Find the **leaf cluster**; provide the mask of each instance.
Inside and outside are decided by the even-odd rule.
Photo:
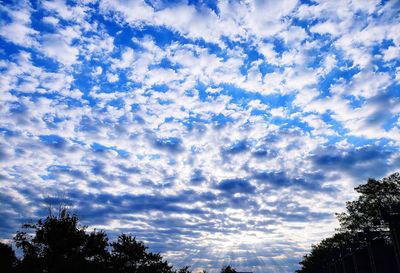
[[[106,232],[94,230],[88,233],[86,226],[79,225],[79,218],[63,207],[56,216],[50,212],[47,218],[38,220],[35,224],[25,224],[16,234],[14,238],[15,245],[22,253],[22,257],[17,260],[14,250],[8,245],[0,243],[0,273],[6,273],[89,273],[192,273],[187,266],[176,270],[158,253],[150,252],[146,245],[131,235],[122,234],[114,241],[110,243]],[[221,269],[221,273],[237,273],[231,266],[226,266]]]
[[[312,246],[310,253],[306,255],[300,263],[302,269],[295,271],[299,273],[308,273],[319,272],[329,264],[333,263],[343,257],[352,253],[361,247],[365,247],[372,238],[378,238],[390,242],[391,239],[389,230],[392,216],[400,214],[399,206],[400,202],[400,173],[395,173],[381,180],[368,179],[367,183],[356,187],[355,190],[360,195],[357,199],[346,203],[346,211],[342,213],[336,214],[339,222],[340,226],[336,234],[323,240],[317,244]]]

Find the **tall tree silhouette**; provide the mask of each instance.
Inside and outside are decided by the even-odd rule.
[[[67,209],[61,209],[57,215],[48,215],[44,221],[40,220],[35,224],[27,224],[23,226],[24,231],[18,231],[14,239],[17,247],[22,249],[23,253],[23,257],[18,266],[18,272],[47,272],[51,273],[84,272],[103,272],[107,271],[108,251],[107,252],[108,239],[105,233],[94,231],[90,233],[86,233],[86,227],[80,225],[77,217],[68,213]],[[29,235],[31,231],[34,235]]]
[[[190,267],[189,266],[185,266],[185,267],[180,268],[177,273],[191,273],[193,272],[189,270]]]
[[[147,252],[147,247],[141,242],[136,240],[136,238],[129,235],[122,234],[118,238],[117,242],[112,243],[112,248],[111,261],[113,272],[124,273],[173,273],[172,268],[168,263],[169,262],[163,260],[160,254],[156,253]]]
[[[385,217],[385,213],[390,213],[393,207],[400,203],[400,173],[395,173],[381,180],[369,179],[367,183],[354,188],[360,195],[358,199],[354,201],[347,202],[346,207],[347,211],[337,215],[342,229],[354,232],[361,231],[367,228],[376,227],[387,229],[389,224]]]
[[[8,245],[0,242],[0,272],[8,273],[12,272],[13,269],[17,261],[14,250]]]
[[[300,273],[337,272],[367,272],[386,273],[393,272],[400,273],[400,173],[395,173],[381,180],[369,179],[366,184],[356,187],[355,190],[359,193],[359,197],[355,200],[346,203],[346,212],[337,215],[340,225],[337,233],[315,245],[313,245],[310,253],[304,256],[304,259],[300,263],[302,267],[296,272]]]
[[[237,272],[233,267],[229,266],[225,266],[221,269],[221,273],[237,273]]]
[[[150,253],[145,245],[134,237],[123,234],[118,237],[117,241],[110,244],[106,233],[99,231],[86,232],[86,227],[79,224],[79,219],[65,209],[61,209],[57,215],[50,214],[44,220],[40,220],[35,224],[25,224],[22,231],[18,231],[14,238],[16,246],[22,250],[23,255],[21,259],[17,260],[13,251],[9,246],[0,243],[0,272],[37,273],[66,273],[79,272],[92,273],[175,273],[170,265],[165,261],[159,253]]]

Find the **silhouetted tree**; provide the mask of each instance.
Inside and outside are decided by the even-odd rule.
[[[237,272],[233,267],[229,266],[224,266],[223,268],[222,266],[221,273],[237,273]]]
[[[87,232],[85,226],[81,226],[77,217],[71,214],[65,209],[61,209],[57,215],[52,214],[34,224],[23,224],[23,230],[16,233],[14,240],[17,247],[22,250],[22,258],[18,261],[11,247],[0,243],[0,272],[10,272],[27,273],[70,273],[74,272],[99,273],[175,273],[170,265],[164,260],[160,254],[147,251],[148,248],[134,237],[123,234],[118,237],[117,241],[109,244],[106,233],[97,231]],[[190,273],[187,267],[181,269],[178,273]]]
[[[351,234],[347,233],[337,233],[330,237],[323,240],[318,244],[314,245],[313,244],[310,254],[305,255],[303,261],[300,262],[302,269],[297,271],[302,273],[309,272],[323,272],[323,269],[328,265],[338,260],[346,254],[345,243],[351,241],[353,238]]]
[[[44,221],[40,220],[35,224],[27,224],[23,226],[24,231],[18,231],[14,239],[17,247],[22,249],[23,253],[22,259],[18,266],[18,272],[47,272],[51,273],[84,272],[105,272],[107,268],[108,254],[107,248],[108,244],[106,233],[94,231],[90,233],[86,233],[86,227],[80,225],[77,217],[68,213],[67,209],[61,209],[58,215],[50,215],[46,217]],[[34,235],[29,235],[31,230]]]
[[[363,258],[373,260],[372,241],[381,242],[381,251],[387,251],[380,257],[390,256],[394,257],[393,247],[386,247],[391,240],[391,234],[389,231],[391,215],[393,215],[393,208],[399,207],[400,201],[400,173],[395,173],[381,180],[369,179],[367,183],[359,186],[354,189],[360,194],[357,200],[346,203],[346,212],[337,214],[340,225],[339,232],[328,238],[323,240],[318,245],[313,245],[310,253],[304,256],[304,259],[300,263],[302,268],[295,272],[302,273],[309,273],[330,272],[329,265],[338,265],[344,267],[344,261],[345,257],[353,254],[363,249],[369,254]],[[375,266],[367,260],[364,264],[371,264],[367,266]],[[390,258],[387,262],[394,262]],[[394,235],[400,238],[400,233],[396,235]],[[392,229],[392,237],[394,230]]]
[[[136,240],[136,238],[128,235],[123,234],[118,237],[117,242],[112,243],[111,264],[114,272],[123,273],[173,273],[172,268],[168,263],[169,262],[163,260],[160,254],[156,253],[147,252],[147,247],[141,242]]]
[[[346,207],[347,211],[337,215],[342,229],[353,232],[361,231],[367,228],[376,227],[386,229],[388,228],[388,222],[384,220],[383,213],[386,212],[390,212],[392,206],[400,203],[400,173],[395,173],[381,180],[369,179],[367,183],[354,188],[360,195],[358,199],[354,201],[347,202]]]
[[[193,272],[189,270],[190,267],[189,266],[185,266],[185,267],[179,269],[178,272],[179,273],[191,273]]]
[[[16,264],[17,261],[14,250],[8,245],[0,242],[0,272],[8,273],[12,272],[13,269]]]

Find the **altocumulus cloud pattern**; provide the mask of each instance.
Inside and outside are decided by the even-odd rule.
[[[0,49],[0,238],[10,239],[21,224],[46,213],[46,203],[66,202],[72,205],[84,224],[116,234],[127,231],[148,243],[152,251],[160,251],[175,265],[191,264],[195,268],[212,270],[229,263],[240,269],[258,272],[292,272],[311,245],[332,232],[337,223],[332,212],[343,210],[345,201],[353,198],[353,187],[371,177],[381,177],[397,170],[400,165],[400,67],[400,7],[398,1],[347,0],[217,1],[108,0],[38,1],[1,1]]]

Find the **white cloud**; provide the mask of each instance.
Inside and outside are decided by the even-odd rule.
[[[390,47],[383,51],[384,57],[383,56],[384,61],[391,61],[400,58],[400,48],[397,46],[390,46]]]
[[[98,76],[102,74],[103,72],[103,70],[101,66],[99,66],[95,68],[92,73],[94,76]]]
[[[390,77],[387,73],[381,72],[365,71],[361,71],[355,75],[349,85],[348,85],[342,90],[344,91],[343,95],[352,95],[358,97],[362,97],[369,98],[374,96],[385,91],[386,87],[388,87],[391,82]]]
[[[48,34],[43,36],[43,39],[42,43],[41,48],[43,50],[43,54],[47,55],[48,57],[53,58],[57,61],[65,65],[72,65],[76,63],[79,55],[79,50],[75,47],[71,45],[66,41],[65,41],[64,37],[59,34]]]
[[[87,7],[79,5],[77,5],[73,7],[66,4],[66,1],[62,0],[54,0],[50,1],[46,0],[42,2],[43,8],[49,11],[53,11],[64,20],[82,21],[84,18],[88,9]]]
[[[7,13],[11,18],[11,23],[2,24],[0,27],[0,35],[7,40],[20,46],[28,47],[36,44],[35,36],[39,33],[30,26],[31,20],[30,18],[31,16],[30,6],[26,3],[19,9],[17,10],[12,10],[6,9]]]
[[[316,25],[311,27],[310,31],[321,34],[330,34],[334,36],[338,35],[340,32],[338,29],[338,25],[332,22],[326,21],[327,22],[320,23]]]
[[[42,19],[43,21],[44,22],[51,25],[56,26],[59,22],[59,20],[55,17],[51,16],[47,16]]]
[[[119,78],[118,74],[115,74],[108,72],[107,71],[106,75],[108,82],[113,83],[118,81],[119,79]]]

